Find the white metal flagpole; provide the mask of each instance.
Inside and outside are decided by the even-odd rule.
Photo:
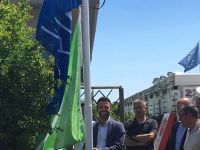
[[[85,142],[86,150],[92,150],[93,146],[93,135],[92,116],[92,111],[91,94],[90,75],[90,43],[89,19],[89,0],[82,0],[82,22],[82,36],[83,54],[83,77],[84,81],[85,99],[85,106],[84,113],[86,129],[86,140]]]

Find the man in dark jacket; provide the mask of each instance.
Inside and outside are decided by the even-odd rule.
[[[99,116],[99,120],[93,124],[93,150],[122,150],[124,142],[125,135],[125,131],[124,127],[122,123],[111,119],[109,115],[111,111],[111,102],[107,97],[103,97],[99,99],[97,103],[97,109]]]
[[[177,102],[177,113],[178,117],[177,121],[178,120],[173,126],[172,130],[171,134],[172,133],[167,145],[167,150],[183,150],[183,148],[186,136],[187,130],[187,128],[183,127],[183,126],[180,120],[179,121],[179,116],[181,108],[187,105],[190,105],[191,101],[188,98],[184,97],[182,98],[180,98]]]

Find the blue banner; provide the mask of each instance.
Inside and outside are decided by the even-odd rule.
[[[47,110],[48,114],[54,114],[58,113],[62,101],[68,75],[68,67],[70,51],[71,35],[72,30],[71,32],[72,26],[71,28],[72,20],[72,9],[73,9],[77,7],[81,4],[81,0],[44,0],[41,9],[37,27],[36,34],[36,38],[47,50],[49,52],[55,57],[55,67],[54,71],[55,75],[55,79],[59,80],[61,84],[56,88],[56,94],[52,102],[48,105]]]

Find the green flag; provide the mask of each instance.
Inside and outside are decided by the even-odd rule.
[[[66,148],[66,147],[80,142],[84,140],[85,138],[85,128],[82,114],[80,104],[80,50],[81,46],[80,45],[81,41],[80,36],[80,24],[78,20],[73,34],[72,41],[70,50],[70,54],[69,65],[68,74],[69,78],[68,78],[63,99],[59,113],[59,115],[55,116],[53,121],[52,126],[53,129],[51,134],[47,134],[47,135],[44,141],[43,148],[45,150],[52,150],[60,148]]]

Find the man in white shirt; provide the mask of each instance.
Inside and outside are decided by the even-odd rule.
[[[177,113],[177,122],[173,125],[172,132],[172,133],[168,142],[166,150],[183,150],[183,146],[185,141],[187,130],[187,128],[183,126],[180,120],[180,112],[181,108],[187,105],[190,105],[191,104],[191,100],[190,102],[189,98],[183,97],[181,99],[180,97],[178,101],[177,102],[177,107],[176,105]]]
[[[97,109],[99,116],[99,120],[93,124],[93,150],[122,150],[124,142],[125,135],[125,131],[124,127],[122,123],[114,120],[111,117],[110,119],[111,105],[111,101],[106,97],[102,97],[98,100],[97,105]]]
[[[183,106],[185,107],[181,108],[180,119],[183,125],[184,126],[188,128],[188,130],[186,138],[184,145],[184,150],[199,150],[200,148],[200,120],[198,118],[198,110],[196,106],[192,105],[188,106]]]

